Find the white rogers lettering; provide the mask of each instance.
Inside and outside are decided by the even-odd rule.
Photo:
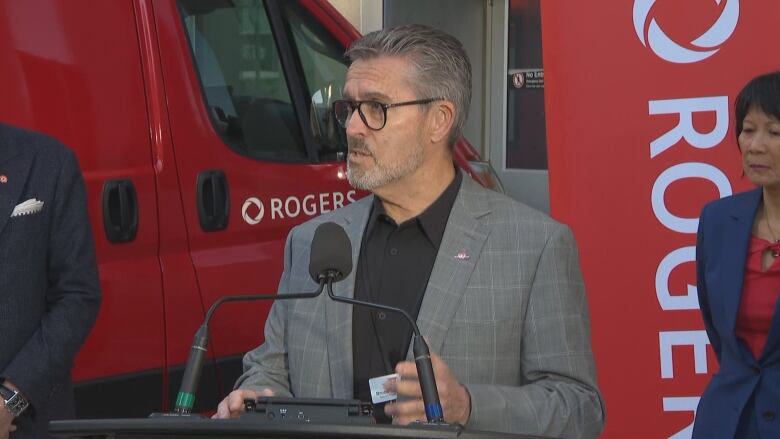
[[[344,206],[344,195],[341,193],[337,192],[333,194],[333,198],[334,210]]]
[[[331,194],[320,193],[319,198],[320,203],[319,204],[321,213],[330,212],[331,210],[329,206],[330,205],[330,201],[331,200],[326,197]]]
[[[691,146],[702,149],[711,148],[718,145],[726,135],[728,128],[728,96],[722,96],[686,99],[659,100],[649,102],[649,115],[668,114],[679,114],[679,122],[676,127],[654,141],[650,143],[651,159],[684,139]],[[693,126],[693,114],[701,112],[714,112],[716,117],[716,127],[709,133],[700,133]]]
[[[730,196],[732,192],[729,180],[721,170],[709,164],[701,163],[681,163],[668,168],[658,176],[653,186],[651,198],[653,211],[657,219],[667,228],[679,233],[696,234],[698,226],[698,218],[681,218],[670,213],[665,204],[665,194],[668,188],[673,182],[688,178],[699,178],[707,180],[715,184],[718,189],[720,197]]]
[[[663,410],[666,412],[693,412],[695,417],[700,397],[665,397],[663,400]],[[669,439],[689,439],[692,437],[693,427],[693,423],[682,430],[669,437]]]
[[[313,216],[317,214],[317,206],[315,202],[315,196],[310,194],[303,198],[303,212],[308,216]],[[320,194],[320,198],[324,195],[329,195],[327,194]]]
[[[672,347],[676,346],[693,346],[694,356],[694,365],[695,373],[699,374],[703,374],[707,373],[707,366],[706,347],[709,343],[707,335],[704,330],[696,330],[692,331],[663,331],[659,333],[659,345],[661,364],[661,378],[674,378],[673,357]]]
[[[242,206],[242,217],[248,225],[257,225],[265,218],[272,220],[295,218],[301,215],[312,217],[335,210],[356,201],[356,191],[352,190],[345,193],[340,192],[309,194],[302,197],[290,196],[285,198],[273,197],[268,202],[269,212],[266,212],[265,205],[262,200],[256,197],[247,198]]]
[[[700,149],[714,148],[722,144],[728,132],[729,120],[728,96],[711,96],[664,100],[648,100],[649,116],[675,114],[679,116],[678,124],[649,143],[650,158],[654,159],[660,154],[676,145],[681,144]],[[688,162],[674,164],[661,172],[653,184],[651,196],[651,206],[655,217],[664,228],[687,236],[696,235],[699,219],[681,217],[670,212],[665,201],[665,196],[674,182],[694,178],[707,180],[716,186],[720,197],[731,195],[732,189],[730,182],[723,171],[708,163]],[[655,291],[660,308],[667,312],[699,309],[697,286],[688,284],[684,294],[671,294],[669,283],[670,274],[681,265],[695,261],[695,246],[686,245],[669,251],[659,262],[655,277]],[[693,347],[694,361],[694,374],[704,374],[708,372],[706,349],[709,341],[705,330],[671,331],[659,329],[658,333],[661,379],[675,379],[673,347],[684,346]],[[662,396],[663,412],[693,412],[694,419],[699,396],[693,395]],[[708,133],[701,133],[693,127],[693,114],[703,112],[715,112],[715,127]],[[692,422],[669,438],[677,439],[690,438],[693,426]]]
[[[668,287],[669,278],[673,270],[684,263],[695,261],[695,246],[688,246],[673,251],[664,258],[659,265],[656,274],[656,293],[659,303],[664,311],[677,310],[694,310],[699,309],[699,305],[696,285],[687,284],[686,295],[672,295]]]

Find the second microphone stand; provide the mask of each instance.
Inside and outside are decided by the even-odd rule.
[[[443,412],[439,398],[428,345],[423,338],[415,321],[407,311],[403,309],[375,303],[361,301],[356,299],[337,296],[333,293],[332,284],[325,275],[320,275],[320,282],[327,281],[326,287],[328,295],[332,300],[366,308],[385,310],[403,315],[413,329],[413,353],[421,389],[428,424],[444,424]]]

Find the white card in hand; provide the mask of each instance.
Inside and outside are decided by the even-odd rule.
[[[399,374],[391,374],[384,376],[369,379],[369,384],[372,401],[374,404],[383,403],[389,401],[396,400],[398,395],[394,392],[385,391],[384,384],[391,380],[399,380]]]

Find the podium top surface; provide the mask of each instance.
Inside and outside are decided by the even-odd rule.
[[[229,420],[216,420],[193,417],[180,418],[120,419],[51,421],[49,430],[51,434],[61,438],[70,438],[155,439],[194,438],[203,439],[218,438],[245,439],[262,437],[267,438],[301,438],[310,437],[318,439],[337,438],[383,438],[478,439],[544,439],[539,436],[477,431],[448,426],[444,427],[420,425],[401,426],[383,425],[292,424],[288,423],[259,423],[255,421],[243,419]]]

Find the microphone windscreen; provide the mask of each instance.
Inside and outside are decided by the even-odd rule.
[[[315,231],[311,246],[309,271],[312,278],[318,284],[320,275],[329,271],[335,273],[334,282],[339,281],[348,276],[352,269],[352,248],[351,243],[344,229],[338,224],[331,222],[326,222],[319,225]]]

